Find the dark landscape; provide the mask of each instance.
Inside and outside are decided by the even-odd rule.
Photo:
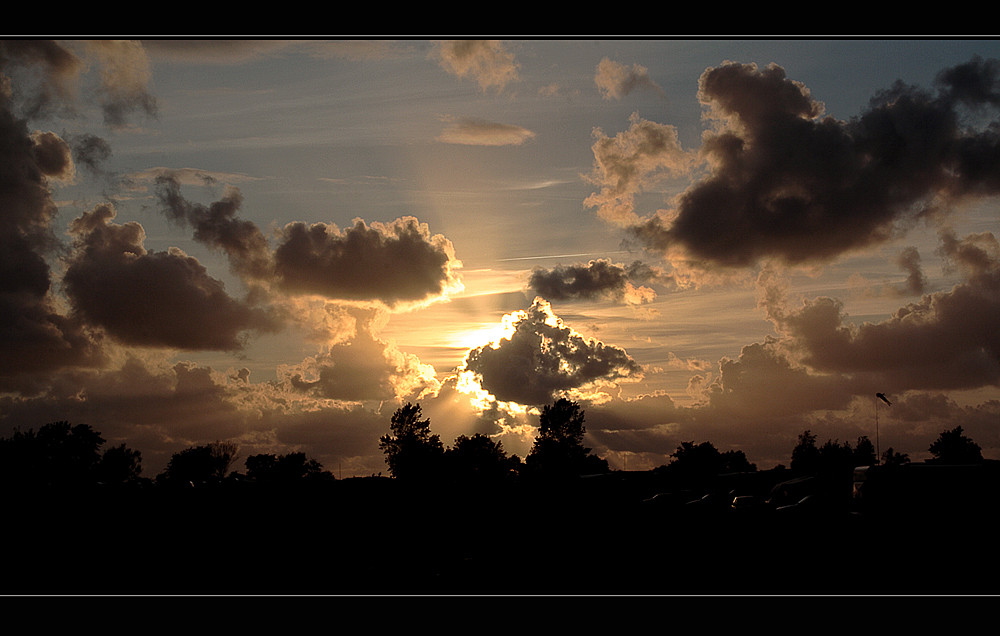
[[[445,451],[433,435],[409,444],[429,431],[418,410],[403,409],[394,416],[392,433],[383,438],[392,475],[338,479],[301,455],[261,456],[245,461],[251,470],[195,481],[183,479],[181,458],[197,456],[196,449],[176,455],[169,469],[155,479],[129,478],[102,484],[49,464],[26,481],[14,479],[10,451],[18,440],[3,439],[6,519],[2,536],[8,551],[2,593],[34,595],[247,595],[832,595],[993,594],[1000,591],[995,574],[1000,561],[993,520],[1000,477],[998,462],[979,458],[952,464],[956,452],[977,446],[958,431],[943,432],[936,457],[919,463],[896,457],[894,463],[856,468],[850,458],[867,446],[830,443],[818,446],[807,431],[792,454],[792,468],[717,472],[721,460],[745,462],[740,453],[718,453],[710,443],[681,445],[670,463],[652,471],[604,471],[576,475],[550,451],[542,469],[543,433],[525,462],[500,452],[472,454],[469,438]],[[17,437],[22,444],[61,430],[64,451],[85,434],[99,440],[88,427],[56,423]],[[400,462],[417,456],[420,446],[441,448],[436,469]],[[600,465],[571,435],[561,445]],[[459,448],[478,458],[477,463],[457,461]],[[48,453],[68,463],[72,455]]]

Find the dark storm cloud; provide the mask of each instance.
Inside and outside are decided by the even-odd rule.
[[[0,343],[0,385],[30,392],[37,390],[36,383],[46,373],[66,365],[97,364],[103,359],[99,347],[83,325],[61,313],[52,289],[52,276],[49,260],[59,254],[61,244],[52,230],[57,211],[49,190],[49,180],[67,178],[73,173],[73,164],[66,143],[53,133],[30,133],[24,120],[15,115],[10,95],[0,91],[0,196]],[[3,43],[0,47],[0,61],[6,65],[12,58],[51,55],[50,65],[57,67],[64,62],[56,50],[42,45]]]
[[[315,294],[346,300],[379,300],[391,306],[398,303],[420,301],[445,293],[458,284],[454,270],[459,266],[450,241],[439,235],[431,236],[426,225],[410,216],[388,223],[366,223],[358,218],[352,227],[342,230],[331,224],[290,223],[282,229],[279,244],[274,253],[276,278],[280,287],[290,293]]]
[[[822,260],[886,240],[922,214],[966,196],[1000,192],[1000,134],[994,109],[998,104],[998,62],[977,59],[939,74],[936,92],[899,84],[873,98],[868,111],[846,122],[822,116],[823,108],[804,86],[787,78],[781,67],[730,63],[706,71],[701,78],[699,96],[719,126],[705,137],[702,154],[712,173],[680,195],[675,210],[632,225],[631,235],[646,246],[665,252],[682,247],[691,257],[729,266],[746,266],[771,256],[791,264]]]
[[[71,222],[70,230],[78,239],[63,279],[66,292],[76,312],[89,322],[102,328],[121,342],[133,345],[187,349],[234,350],[241,348],[243,335],[249,331],[269,331],[277,326],[266,312],[246,305],[229,296],[220,281],[211,277],[198,261],[175,248],[164,252],[148,251],[143,246],[145,232],[138,223],[113,224],[115,210],[105,203]]]
[[[617,264],[605,259],[596,259],[584,264],[562,265],[549,269],[537,267],[532,271],[527,285],[534,293],[551,301],[560,300],[609,298],[613,300],[637,303],[655,294],[652,289],[646,288],[638,289],[635,285],[655,281],[660,275],[657,271],[640,261],[636,261],[629,265]],[[642,290],[647,291],[644,296]]]
[[[1000,384],[1000,333],[996,328],[1000,321],[1000,247],[992,234],[974,235],[961,240],[945,232],[941,251],[963,275],[964,281],[951,289],[930,294],[897,310],[891,317],[881,322],[852,325],[844,314],[842,302],[831,298],[818,298],[806,302],[799,308],[790,311],[772,299],[765,303],[769,316],[783,335],[789,347],[806,364],[820,372],[868,377],[886,390],[921,389],[967,389]]]
[[[637,378],[641,373],[641,367],[622,349],[584,337],[563,324],[553,313],[547,301],[537,298],[530,309],[514,313],[513,333],[495,345],[485,345],[471,350],[467,356],[463,370],[473,372],[479,379],[481,386],[500,401],[511,401],[526,405],[539,405],[550,401],[561,392],[583,388],[595,383]]]

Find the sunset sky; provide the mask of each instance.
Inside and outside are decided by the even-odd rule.
[[[1000,458],[1000,226],[1000,40],[617,39],[369,40],[6,41],[0,44],[0,242],[0,339],[0,435],[60,420],[93,426],[112,446],[123,442],[143,454],[143,475],[154,478],[178,450],[215,441],[237,441],[241,455],[302,451],[339,477],[388,473],[378,444],[396,407],[417,402],[446,447],[460,434],[489,433],[522,458],[530,451],[540,407],[564,395],[584,405],[588,445],[614,468],[642,470],[665,464],[684,440],[741,450],[761,469],[788,463],[799,433],[855,444],[861,435],[920,461],[940,432],[959,426],[992,458]]]

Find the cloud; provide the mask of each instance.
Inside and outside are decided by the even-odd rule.
[[[585,264],[561,265],[548,269],[537,267],[532,271],[528,283],[529,289],[538,295],[551,301],[581,299],[591,300],[605,298],[630,304],[640,304],[653,300],[656,295],[654,290],[641,284],[657,280],[662,274],[638,260],[627,266],[614,263],[606,259],[595,259]]]
[[[168,217],[182,225],[193,227],[195,240],[225,253],[229,259],[231,269],[248,282],[267,280],[273,276],[273,264],[268,241],[255,223],[236,217],[243,201],[241,193],[235,188],[229,187],[222,199],[207,206],[191,202],[184,198],[180,193],[181,177],[170,171],[162,174],[155,179],[157,195]],[[207,180],[212,178],[207,175],[200,175]]]
[[[510,333],[498,342],[477,347],[468,353],[462,371],[472,372],[479,379],[481,386],[498,400],[526,405],[539,405],[550,401],[563,392],[591,387],[596,384],[635,379],[641,376],[641,368],[623,349],[586,338],[565,325],[552,311],[550,303],[537,297],[530,309],[505,316]]]
[[[20,100],[20,109],[28,117],[37,116],[45,113],[56,104],[72,101],[75,96],[78,77],[86,66],[85,61],[65,47],[51,40],[21,39],[0,41],[0,67],[4,73],[17,79],[20,89],[16,98]]]
[[[59,255],[62,245],[52,230],[58,213],[49,190],[51,181],[72,178],[74,166],[67,144],[55,134],[47,132],[29,132],[25,121],[16,116],[9,96],[0,92],[0,144],[4,149],[0,158],[0,251],[0,386],[31,392],[37,391],[46,374],[64,366],[103,364],[104,356],[98,337],[79,321],[63,313],[53,288],[50,261]],[[71,65],[59,55],[63,50],[38,43],[19,45],[7,43],[0,45],[0,55],[18,57],[39,56],[52,66]]]
[[[332,224],[292,222],[277,231],[273,250],[268,239],[253,222],[238,217],[243,197],[238,189],[229,186],[221,199],[207,206],[190,201],[180,193],[181,177],[171,172],[161,172],[155,179],[157,195],[168,218],[195,229],[193,239],[226,253],[232,269],[249,285],[265,291],[296,295],[316,295],[346,301],[379,302],[390,307],[433,300],[460,290],[462,286],[458,273],[461,266],[450,241],[441,235],[432,235],[427,225],[412,217],[404,217],[388,223],[354,220],[354,225],[343,230]]]
[[[763,306],[788,346],[803,363],[820,372],[865,378],[873,386],[880,386],[889,391],[928,389],[971,389],[1000,384],[1000,338],[995,327],[1000,323],[1000,248],[992,234],[976,235],[960,239],[949,233],[943,233],[942,251],[963,273],[965,280],[948,290],[925,295],[920,300],[899,308],[885,321],[855,325],[848,321],[841,300],[823,297],[806,301],[798,308],[788,309],[770,281],[762,284],[773,286]]]
[[[907,273],[907,277],[903,292],[913,294],[921,294],[925,292],[927,288],[928,282],[921,267],[921,261],[919,250],[915,247],[910,246],[904,249],[896,258],[896,263]]]
[[[630,227],[630,234],[642,244],[665,253],[678,248],[694,259],[731,267],[749,266],[769,257],[792,264],[826,261],[853,250],[883,242],[905,230],[912,221],[947,209],[948,204],[966,197],[998,193],[1000,158],[1000,138],[995,127],[966,127],[967,115],[988,116],[998,104],[998,62],[976,60],[939,74],[937,93],[898,84],[874,97],[868,111],[846,122],[823,116],[824,108],[801,83],[788,79],[781,67],[731,63],[709,69],[701,76],[699,96],[714,126],[705,136],[701,154],[711,173],[679,196],[675,208],[644,219]]]
[[[595,142],[592,147],[595,158],[593,172],[586,178],[601,188],[584,201],[585,207],[596,207],[598,215],[609,222],[629,226],[639,220],[634,210],[635,198],[658,180],[671,175],[686,174],[692,165],[692,156],[681,148],[676,127],[649,122],[634,114],[630,118],[629,130],[609,138],[599,129],[594,130]]]
[[[100,66],[100,98],[106,124],[115,127],[123,126],[134,113],[156,116],[158,109],[155,97],[147,90],[152,75],[150,62],[143,46],[139,41],[114,40],[87,40],[87,51],[96,58]]]
[[[110,144],[102,138],[92,134],[85,133],[70,137],[69,142],[72,149],[72,155],[75,163],[82,166],[95,174],[101,174],[103,170],[102,166],[112,155],[112,149]]]
[[[520,126],[477,120],[466,119],[451,125],[439,135],[438,140],[447,143],[467,145],[499,146],[514,145],[520,145],[533,138],[535,133]]]
[[[460,78],[470,76],[477,81],[482,91],[485,92],[492,88],[501,91],[510,83],[519,80],[518,67],[513,55],[507,51],[499,41],[491,40],[453,40],[438,43],[431,55],[437,58],[442,68]]]
[[[142,346],[235,351],[242,347],[245,333],[256,331],[273,331],[280,325],[266,310],[249,306],[229,296],[220,280],[211,277],[198,261],[175,248],[160,252],[146,250],[143,245],[146,234],[140,224],[131,222],[120,225],[111,222],[116,213],[111,204],[102,204],[74,220],[69,227],[76,241],[63,278],[64,287],[76,313],[89,323],[98,326],[122,343]]]
[[[634,64],[631,69],[624,65],[613,61],[608,58],[603,58],[596,69],[595,82],[604,99],[621,99],[637,89],[652,89],[662,94],[662,89],[649,77],[647,68],[638,64]]]
[[[357,218],[352,227],[342,230],[333,224],[317,223],[310,225],[299,222],[287,224],[280,232],[279,244],[274,253],[275,270],[278,286],[286,292],[300,294],[315,294],[337,299],[363,301],[376,300],[391,306],[403,303],[420,302],[447,294],[462,288],[457,271],[462,265],[455,257],[452,243],[440,235],[431,235],[427,226],[411,216],[388,223],[375,222],[368,224]]]
[[[337,342],[325,347],[323,351],[299,364],[282,367],[279,373],[295,389],[320,398],[347,401],[377,401],[402,399],[408,396],[418,396],[426,391],[436,391],[439,385],[434,376],[434,368],[420,362],[416,356],[404,353],[376,336],[376,331],[386,318],[381,310],[328,306],[328,310],[338,315]]]

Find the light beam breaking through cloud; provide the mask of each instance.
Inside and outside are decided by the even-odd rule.
[[[0,424],[3,432],[59,420],[79,421],[142,450],[153,473],[184,446],[230,438],[251,453],[294,448],[362,475],[385,470],[377,442],[395,405],[417,400],[447,443],[459,434],[488,433],[522,456],[530,448],[539,406],[565,395],[585,405],[590,446],[617,466],[661,466],[681,441],[698,440],[740,450],[761,467],[784,462],[804,429],[835,440],[868,434],[872,394],[892,395],[893,409],[881,429],[895,448],[919,457],[939,431],[961,424],[992,457],[1000,457],[1000,348],[996,219],[1000,45],[994,42],[900,42],[899,78],[813,54],[810,42],[742,42],[738,62],[729,42],[638,41],[266,42],[0,41]],[[925,70],[914,53],[932,49],[947,65]],[[885,56],[881,43],[865,41],[851,55]],[[357,174],[379,187],[346,188]],[[859,280],[880,293],[851,294]],[[424,355],[452,361],[435,369]]]

